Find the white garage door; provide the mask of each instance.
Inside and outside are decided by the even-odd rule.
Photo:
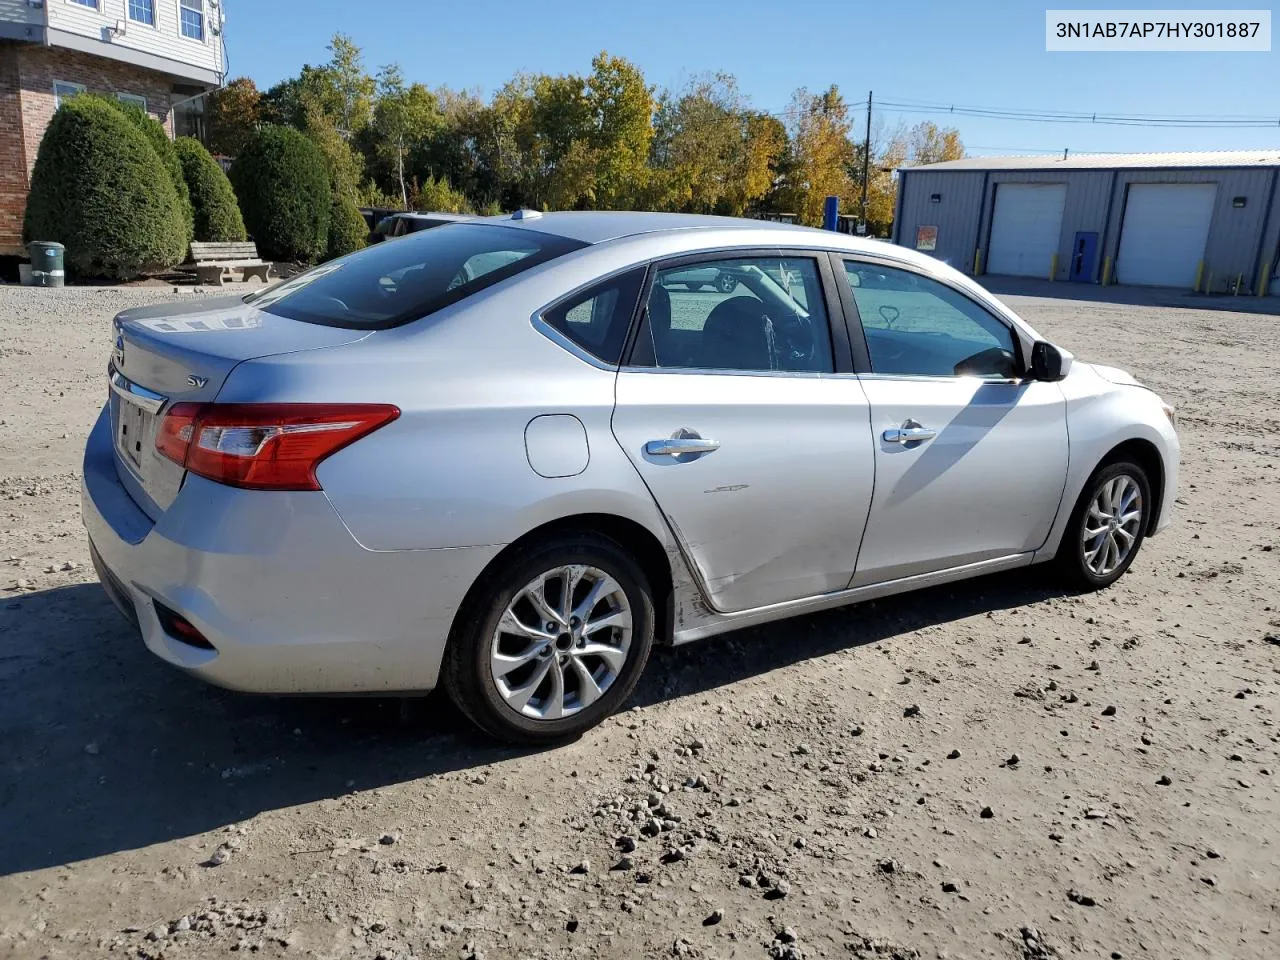
[[[986,272],[992,274],[1049,277],[1053,255],[1058,251],[1066,192],[1066,184],[999,184],[996,188],[991,235]]]
[[[1198,267],[1204,255],[1217,189],[1216,184],[1132,184],[1128,190],[1115,273],[1117,282],[1121,284],[1191,288],[1195,285]]]

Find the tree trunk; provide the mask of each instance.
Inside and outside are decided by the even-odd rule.
[[[404,177],[404,158],[403,137],[398,138],[397,153],[398,178],[400,186],[403,206],[407,209],[408,205],[407,190]]]

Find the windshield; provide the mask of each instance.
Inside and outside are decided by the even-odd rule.
[[[423,317],[530,268],[584,246],[582,242],[535,231],[492,224],[454,223],[412,234],[318,266],[281,283],[243,298],[263,311],[305,322],[360,329],[382,329]]]

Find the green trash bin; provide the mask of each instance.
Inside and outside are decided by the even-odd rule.
[[[28,244],[28,252],[31,259],[31,286],[60,287],[64,286],[65,276],[64,260],[65,248],[62,243],[35,241]]]

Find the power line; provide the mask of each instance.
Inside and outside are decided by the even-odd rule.
[[[1280,129],[1280,116],[1241,115],[1220,115],[1212,117],[1204,115],[1133,115],[1071,111],[1017,109],[961,105],[886,98],[876,104],[882,108],[895,112],[920,114],[976,117],[999,120],[1024,122],[1134,126],[1154,128],[1213,129],[1250,129],[1269,128]]]

